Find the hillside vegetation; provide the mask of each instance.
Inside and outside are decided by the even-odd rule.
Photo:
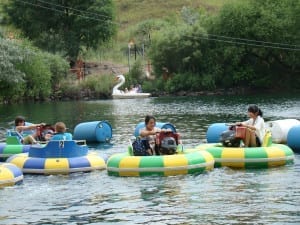
[[[127,65],[127,47],[130,40],[135,40],[136,38],[134,33],[138,28],[139,24],[149,20],[157,20],[178,21],[181,17],[181,10],[185,7],[191,9],[194,11],[204,12],[210,14],[216,14],[224,4],[237,2],[240,0],[113,0],[115,7],[116,15],[117,33],[114,39],[106,45],[100,47],[95,51],[86,52],[83,56],[86,60],[102,62],[112,61],[118,64],[122,64]],[[128,71],[128,68],[124,68],[124,71]]]
[[[223,4],[236,2],[239,0],[113,0],[116,6],[117,22],[120,23],[120,32],[126,30],[140,22],[144,20],[153,19],[160,19],[170,17],[178,17],[183,7],[188,7],[197,10],[204,10],[213,13],[217,12]]]
[[[126,56],[127,41],[133,40],[139,50],[142,45],[148,47],[147,56],[150,60],[156,77],[154,84],[146,82],[145,86],[152,91],[163,90],[174,94],[186,90],[194,91],[237,88],[254,90],[260,92],[276,88],[278,90],[299,90],[300,58],[300,47],[299,43],[300,27],[299,19],[300,11],[300,2],[284,0],[218,1],[120,1],[115,2],[119,11],[120,31],[118,35],[118,43],[123,43],[123,55]]]
[[[116,72],[126,74],[126,82],[123,88],[139,83],[143,85],[143,90],[150,93],[186,94],[186,90],[201,94],[207,91],[223,93],[229,90],[262,92],[270,90],[275,91],[298,91],[300,86],[300,19],[300,1],[280,0],[113,0],[80,0],[59,1],[53,0],[36,2],[48,4],[53,8],[35,10],[40,6],[31,7],[23,5],[13,1],[4,0],[0,2],[1,19],[0,42],[0,56],[6,60],[0,65],[4,75],[0,81],[0,101],[18,100],[23,98],[46,99],[50,96],[54,98],[110,97],[113,83],[112,68]],[[73,41],[79,40],[77,44],[78,53],[72,55],[87,62],[84,70],[85,78],[79,82],[75,82],[76,75],[68,73],[66,65],[71,62],[58,43],[65,44],[71,48],[75,45],[61,39],[56,30],[67,37],[71,36],[79,30],[86,40],[75,34]],[[104,12],[110,12],[108,17],[97,11],[103,4],[108,4],[110,11],[103,8]],[[72,22],[68,24],[58,17],[50,16],[60,9],[59,16]],[[47,83],[47,87],[40,89],[38,83],[43,78]],[[92,30],[93,26],[106,29],[111,32]],[[27,87],[33,90],[28,96],[23,96]],[[15,83],[16,79],[22,82],[17,91]],[[45,44],[38,45],[37,38],[42,38]],[[83,66],[76,68],[81,78]],[[96,40],[101,34],[104,38],[101,43]],[[5,2],[9,8],[5,10],[1,7]],[[27,28],[33,29],[36,33],[28,32]],[[53,48],[50,46],[47,40],[52,41]],[[49,51],[56,56],[47,55]],[[66,23],[69,30],[65,32]],[[64,63],[58,65],[58,60]],[[31,16],[38,13],[38,17]],[[90,40],[91,44],[86,43]]]

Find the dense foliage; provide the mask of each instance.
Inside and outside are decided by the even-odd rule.
[[[60,87],[57,93],[56,99],[92,99],[107,98],[111,95],[114,82],[112,78],[111,74],[103,74],[101,75],[97,74],[89,76],[88,76],[83,80],[78,83],[74,84],[74,77],[70,73],[65,80],[64,78],[60,83]]]
[[[299,36],[300,28],[299,24],[300,2],[285,0],[280,1],[266,0],[251,0],[238,3],[225,5],[217,15],[209,17],[201,13],[197,22],[189,23],[184,23],[161,30],[152,43],[150,55],[157,74],[159,78],[157,83],[158,87],[164,78],[164,89],[173,93],[183,90],[196,90],[238,87],[248,87],[256,89],[267,89],[272,88],[283,89],[300,88],[300,43]],[[192,21],[187,19],[186,13],[183,21]]]
[[[118,34],[127,42],[119,44],[125,49],[119,48],[115,40],[107,44],[110,54],[122,53],[127,62],[128,55],[127,41],[134,40],[135,61],[131,60],[131,68],[126,77],[125,88],[138,83],[143,85],[143,90],[149,92],[160,91],[170,93],[177,93],[183,91],[195,91],[238,88],[242,90],[248,88],[258,91],[270,89],[283,90],[300,90],[300,1],[280,0],[244,0],[226,4],[213,13],[208,14],[205,9],[183,7],[179,13],[171,13],[164,17],[146,19],[129,28],[128,33],[124,32]],[[114,0],[92,0],[85,1],[71,0],[67,1],[59,0],[17,0],[0,2],[6,6],[0,17],[0,21],[13,28],[12,36],[0,28],[0,101],[5,102],[32,99],[36,100],[86,97],[90,98],[109,97],[113,84],[112,75],[95,74],[86,76],[84,80],[78,81],[75,74],[68,73],[69,65],[65,59],[72,60],[76,59],[80,52],[95,48],[99,50],[103,43],[110,39],[116,33],[116,24],[114,20]],[[150,61],[154,74],[145,74],[145,69]],[[133,1],[129,4],[119,1],[124,10],[134,6]],[[128,13],[128,20],[137,14]],[[15,28],[19,28],[22,33],[17,32]],[[148,5],[157,3],[150,1]],[[143,12],[139,12],[140,18]]]
[[[21,100],[43,100],[50,97],[53,93],[54,87],[59,85],[59,81],[65,77],[68,70],[68,64],[62,57],[43,52],[36,48],[32,47],[30,43],[25,41],[21,43],[15,40],[9,40],[0,38],[0,69],[1,73],[0,80],[0,100],[6,102],[11,102]]]
[[[70,0],[66,1],[62,0],[49,0],[45,1],[41,0],[18,0],[14,1],[9,1],[6,6],[6,10],[10,22],[16,27],[22,30],[26,37],[30,38],[36,46],[53,53],[60,53],[68,56],[72,59],[76,59],[81,49],[96,48],[102,42],[109,40],[115,33],[116,27],[113,21],[114,15],[114,9],[112,0],[84,0],[86,1]]]

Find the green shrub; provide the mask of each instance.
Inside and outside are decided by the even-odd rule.
[[[42,100],[50,97],[51,93],[57,91],[55,86],[59,86],[59,81],[66,76],[69,67],[67,62],[60,56],[41,51],[37,48],[33,47],[29,41],[25,40],[21,42],[8,40],[0,38],[0,59],[1,57],[0,66],[1,75],[0,80],[0,99],[10,102],[24,100]]]
[[[19,67],[24,61],[26,57],[26,54],[23,48],[21,48],[17,42],[1,38],[0,39],[0,72],[1,70],[0,82],[12,84],[23,82],[24,82],[25,74],[21,71]]]
[[[142,84],[146,78],[143,64],[142,60],[138,59],[133,64],[130,71],[129,72],[126,76],[126,78],[125,82],[124,87],[130,87],[131,85]]]
[[[92,76],[87,76],[84,81],[80,84],[81,89],[87,89],[94,92],[98,95],[109,95],[112,93],[113,81],[112,76],[110,75],[90,75]]]
[[[50,70],[49,65],[46,64],[44,58],[43,59],[44,54],[41,52],[36,52],[38,53],[33,53],[29,55],[24,64],[22,64],[21,69],[26,75],[26,87],[27,91],[25,93],[25,97],[29,99],[43,99],[48,98],[51,92],[51,74]]]
[[[48,65],[51,73],[51,85],[53,90],[57,89],[56,88],[63,79],[67,77],[67,74],[70,66],[69,65],[67,61],[59,55],[55,54],[45,53],[44,56],[45,63]]]
[[[71,74],[66,77],[66,78],[61,81],[58,89],[57,92],[61,98],[66,98],[75,99],[79,98],[81,90],[80,86],[75,82],[74,81],[74,77],[73,79]]]

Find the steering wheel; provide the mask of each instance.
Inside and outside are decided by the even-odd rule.
[[[46,140],[45,138],[46,134],[50,133],[54,133],[55,130],[52,125],[48,124],[47,124],[43,126],[38,126],[36,129],[36,139],[40,141],[44,141]]]

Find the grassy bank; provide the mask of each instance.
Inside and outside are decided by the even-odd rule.
[[[117,21],[120,25],[120,32],[126,31],[138,23],[148,19],[172,17],[176,17],[184,6],[192,9],[210,11],[208,12],[214,13],[218,11],[220,7],[226,3],[233,2],[237,2],[237,0],[114,0],[116,7],[117,17]]]
[[[127,64],[127,47],[129,40],[134,39],[132,35],[132,30],[136,28],[137,24],[150,19],[157,19],[176,20],[180,18],[180,13],[183,7],[191,8],[196,11],[202,11],[213,14],[218,12],[218,11],[224,4],[238,2],[238,0],[113,0],[116,8],[116,22],[118,25],[118,32],[115,38],[108,44],[100,48],[96,51],[93,50],[88,52],[84,57],[88,60],[101,62],[104,61],[113,61],[118,63]]]

